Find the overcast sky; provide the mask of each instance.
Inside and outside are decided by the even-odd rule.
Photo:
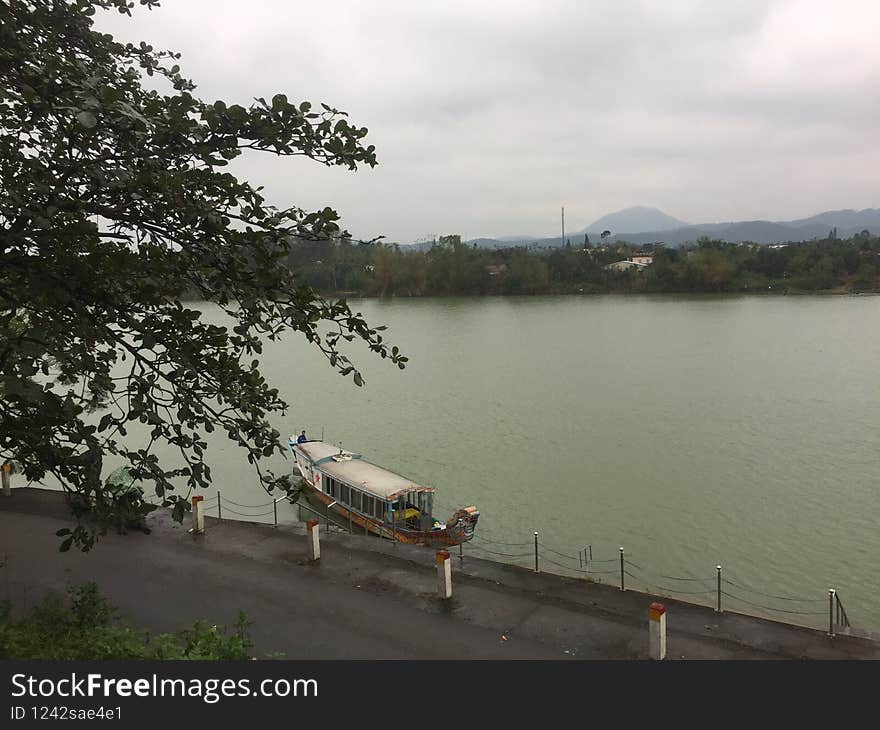
[[[560,205],[566,208],[566,230],[580,229],[606,213],[632,205],[651,205],[688,222],[798,218],[829,209],[880,207],[880,0],[546,0],[534,1],[320,0],[165,0],[159,10],[134,9],[132,19],[111,15],[98,24],[122,40],[142,40],[183,53],[181,65],[204,99],[248,104],[254,97],[283,92],[292,100],[322,101],[349,112],[352,122],[369,128],[368,142],[376,145],[380,166],[350,172],[301,159],[247,158],[234,171],[263,186],[272,203],[316,208],[332,204],[353,236],[409,242],[434,234],[458,233],[466,237],[514,234],[549,235],[558,230]]]

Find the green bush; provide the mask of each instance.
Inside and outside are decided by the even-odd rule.
[[[129,627],[116,622],[117,612],[99,592],[95,582],[69,588],[67,599],[57,595],[48,596],[27,614],[19,617],[13,616],[8,603],[0,604],[0,659],[80,660],[95,659],[157,659],[196,660],[201,659],[232,660],[251,659],[253,645],[247,632],[251,623],[242,611],[230,632],[200,620],[180,631],[151,637],[148,632]]]

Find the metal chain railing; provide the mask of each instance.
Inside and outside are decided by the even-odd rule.
[[[223,511],[233,514],[243,518],[254,518],[265,517],[270,515],[274,515],[274,523],[277,527],[278,522],[277,513],[277,500],[259,505],[246,505],[224,497],[218,492],[217,494],[204,499],[202,502],[203,509],[213,508],[217,508],[217,517],[222,519]],[[153,504],[157,504],[153,500],[158,498],[163,501],[157,506],[161,506],[164,501],[164,497],[160,497],[155,493],[144,497],[144,501]],[[259,512],[242,512],[234,509],[228,505],[233,505],[245,510],[252,510],[263,509],[267,507],[270,509]]]
[[[837,615],[837,619],[836,623],[841,626],[850,627],[851,625],[846,612],[840,599],[838,594],[835,592],[834,597],[835,599]]]
[[[788,609],[784,609],[768,606],[747,600],[741,597],[722,590],[722,595],[724,596],[763,610],[790,615],[815,616],[825,616],[824,611],[813,612],[805,611],[799,611]]]
[[[739,584],[724,577],[721,581],[725,584],[750,593],[774,600],[802,603],[824,603],[826,599],[812,599],[788,597],[765,593],[756,589],[750,588]]]
[[[716,577],[675,576],[649,571],[631,560],[620,546],[618,557],[593,559],[592,546],[579,550],[577,555],[559,550],[539,540],[538,532],[534,532],[532,541],[513,542],[495,540],[478,534],[468,544],[478,558],[482,553],[491,558],[503,558],[514,560],[534,559],[534,570],[539,573],[541,563],[548,564],[565,571],[597,580],[596,576],[618,576],[621,591],[626,589],[626,577],[647,589],[649,593],[668,596],[716,596],[715,611],[722,612],[722,597],[774,614],[808,617],[829,617],[829,634],[834,635],[834,626],[850,627],[850,620],[836,591],[830,590],[828,614],[824,611],[776,607],[745,598],[725,588],[730,588],[773,601],[798,604],[816,605],[825,603],[825,598],[802,598],[768,593],[722,576],[721,565],[716,566]],[[218,493],[203,502],[204,507],[216,507],[221,518],[223,509],[230,513],[246,519],[274,516],[274,524],[278,526],[277,503],[282,498],[260,505],[243,504],[222,496]],[[297,503],[299,507],[327,520],[327,530],[331,524],[330,518],[305,504]],[[675,588],[663,584],[663,580],[692,585]],[[596,564],[606,566],[615,563],[620,567],[609,569],[595,569],[590,566]],[[258,513],[243,512],[233,509],[230,505],[246,510],[270,509]],[[529,548],[522,551],[511,552],[509,548]],[[571,561],[571,565],[560,562],[553,557]],[[158,496],[155,493],[143,499],[149,501]],[[459,556],[464,560],[463,545]]]
[[[504,558],[520,561],[527,558],[533,558],[535,571],[539,573],[541,565],[548,565],[566,572],[602,581],[602,576],[617,576],[621,590],[625,590],[627,581],[659,596],[696,598],[705,597],[709,603],[714,595],[715,611],[723,612],[722,599],[727,599],[772,615],[807,617],[811,619],[827,616],[829,620],[829,634],[834,635],[834,627],[850,627],[850,620],[836,591],[831,591],[828,611],[819,610],[819,605],[825,603],[826,598],[806,598],[769,593],[723,576],[721,566],[716,565],[716,576],[679,576],[647,570],[637,563],[620,546],[618,557],[593,559],[591,545],[578,551],[576,555],[549,545],[538,539],[538,533],[533,533],[535,540],[527,542],[510,542],[496,540],[480,535],[467,544],[475,553],[475,557]],[[744,597],[741,593],[793,605],[782,607]],[[508,552],[495,547],[533,548],[527,552]],[[618,564],[616,569],[593,569],[594,563],[606,568],[613,563]]]

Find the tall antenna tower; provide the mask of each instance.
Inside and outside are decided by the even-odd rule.
[[[564,213],[564,206],[562,206],[561,211],[561,229],[562,231],[561,246],[565,246],[565,236]]]

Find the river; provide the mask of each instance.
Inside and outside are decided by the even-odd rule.
[[[837,589],[853,625],[880,629],[876,558],[880,551],[880,297],[815,296],[781,297],[568,296],[564,297],[355,300],[350,304],[373,325],[388,324],[387,338],[411,359],[403,372],[360,346],[349,351],[367,379],[363,389],[338,375],[300,336],[269,345],[262,359],[263,372],[292,406],[273,422],[284,435],[301,431],[339,443],[379,464],[437,488],[438,516],[445,520],[452,508],[474,503],[482,512],[475,539],[463,552],[533,566],[533,531],[540,532],[542,569],[577,575],[580,549],[592,550],[592,578],[619,583],[619,546],[625,547],[627,587],[662,587],[664,594],[713,605],[716,599],[716,564],[722,565],[724,607],[814,626],[827,626],[829,587]],[[233,506],[266,504],[239,449],[216,440],[212,469],[227,508],[272,521],[267,508]]]

